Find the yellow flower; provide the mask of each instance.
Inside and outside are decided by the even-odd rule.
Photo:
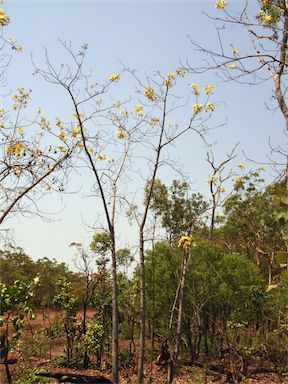
[[[204,90],[206,94],[210,94],[213,93],[214,87],[214,85],[210,83],[210,84],[207,85]]]
[[[77,113],[78,112],[74,112],[72,115],[73,118],[78,119],[78,118],[82,120],[83,118],[84,120],[84,114],[83,113],[79,113],[79,117]]]
[[[188,250],[191,245],[192,240],[190,236],[182,236],[179,241],[178,243],[178,247],[181,248],[186,251],[187,250]]]
[[[148,88],[145,88],[144,92],[144,96],[151,101],[155,101],[156,99],[156,97],[154,89],[150,87],[146,87]]]
[[[234,47],[232,47],[232,52],[234,55],[238,54],[238,49]]]
[[[228,68],[231,69],[235,69],[236,67],[237,66],[233,63],[229,64],[228,63]]]
[[[242,162],[241,161],[238,165],[239,168],[241,169],[245,169],[246,167],[244,163]]]
[[[225,193],[226,191],[224,187],[222,185],[219,190],[220,192]]]
[[[67,140],[67,139],[63,131],[61,130],[58,136],[58,137],[61,141],[66,142]]]
[[[222,9],[227,5],[227,1],[225,0],[220,0],[216,2],[215,5],[216,9]]]
[[[200,95],[199,89],[199,85],[198,84],[192,83],[191,86],[192,89],[194,94],[196,95]]]
[[[139,116],[143,116],[143,108],[142,104],[140,104],[135,107],[134,112]]]
[[[200,104],[197,103],[193,105],[193,110],[195,114],[201,111],[203,107],[203,106],[204,105]]]
[[[81,133],[81,128],[79,124],[77,124],[71,131],[71,137],[75,137],[79,134]]]
[[[119,81],[120,79],[120,75],[118,74],[112,74],[111,76],[110,74],[109,80],[112,81]]]
[[[17,141],[13,143],[6,148],[6,154],[9,155],[16,155],[14,156],[19,157],[23,155],[24,153],[24,144],[20,142]]]
[[[0,28],[1,28],[5,26],[9,23],[10,19],[6,13],[5,13],[4,9],[0,8]]]
[[[58,147],[62,153],[66,153],[67,150],[66,149],[63,145],[58,145]]]
[[[258,12],[257,19],[258,17],[259,22],[263,22],[265,18],[265,13],[261,8]]]
[[[117,133],[116,136],[117,138],[124,139],[127,135],[122,131],[121,131]]]
[[[185,77],[186,73],[187,73],[185,69],[177,69],[176,72],[176,74],[182,77]]]
[[[164,78],[163,82],[165,82],[163,83],[169,87],[173,86],[172,85],[171,79],[169,78]]]
[[[215,109],[215,105],[210,102],[209,101],[206,105],[205,111],[207,112],[212,111],[212,113]]]
[[[240,176],[238,176],[235,181],[235,185],[237,185],[241,183],[242,183],[242,177]]]
[[[264,19],[265,23],[270,23],[272,20],[272,16],[268,14],[269,15],[266,15]]]
[[[58,119],[57,119],[55,123],[56,126],[61,127],[62,125],[61,121]]]
[[[18,177],[20,177],[22,173],[22,172],[21,168],[17,168],[15,171],[15,175]]]
[[[101,153],[100,152],[97,158],[99,160],[105,160],[106,158],[105,154]]]
[[[17,130],[18,134],[21,136],[23,136],[23,131],[21,127],[20,126]]]
[[[38,277],[37,275],[33,280],[34,284],[37,285],[39,283],[40,279],[39,275]]]
[[[149,124],[151,128],[155,128],[160,121],[160,119],[156,117],[152,117],[150,122]]]

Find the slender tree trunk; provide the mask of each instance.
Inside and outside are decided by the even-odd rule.
[[[187,247],[184,252],[183,264],[180,282],[179,300],[178,313],[177,325],[176,338],[176,343],[175,350],[173,354],[169,369],[168,370],[168,375],[167,380],[168,384],[172,384],[178,362],[178,358],[180,350],[182,325],[183,313],[184,290],[185,284],[185,279],[188,266],[188,262],[190,253],[190,247]]]
[[[118,337],[119,339],[118,314],[119,316],[118,307],[118,296],[117,273],[116,251],[115,246],[115,237],[113,232],[112,245],[112,276],[113,291],[112,304],[113,307],[112,312],[112,359],[113,363],[112,370],[112,378],[113,384],[118,384],[119,380],[119,342]]]
[[[216,202],[215,195],[213,193],[213,187],[211,182],[210,184],[210,188],[212,196],[212,209],[211,218],[209,234],[209,240],[213,241],[213,235],[215,223],[216,206]]]
[[[7,382],[7,384],[11,384],[12,383],[12,379],[9,367],[8,359],[9,351],[9,341],[8,336],[9,338],[8,325],[8,321],[7,319],[7,324],[5,332],[5,334],[1,335],[1,346],[3,349],[4,354],[3,352],[5,370]]]
[[[144,371],[145,349],[145,334],[146,312],[146,308],[145,285],[145,276],[144,253],[144,241],[143,228],[141,225],[139,233],[140,257],[140,302],[141,300],[140,307],[140,328],[139,351],[138,367],[137,374],[137,384],[142,384],[144,376],[143,369]]]
[[[286,161],[285,178],[285,192],[287,201],[286,202],[286,210],[288,213],[288,203],[287,205],[288,197],[288,157],[287,155]],[[288,242],[286,238],[286,236],[284,240],[284,241],[286,249],[286,268],[288,272]],[[288,119],[286,119],[286,125],[288,131]],[[286,222],[286,227],[288,227],[288,225]]]

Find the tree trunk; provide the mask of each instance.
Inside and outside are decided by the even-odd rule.
[[[176,368],[177,368],[179,352],[180,352],[181,336],[182,325],[183,313],[183,305],[184,293],[185,279],[188,266],[188,262],[190,253],[190,247],[187,247],[184,252],[183,264],[181,276],[180,281],[179,302],[178,311],[177,328],[176,335],[176,345],[168,371],[168,375],[167,380],[168,384],[172,384],[173,380]]]
[[[146,308],[145,285],[145,276],[144,253],[144,240],[143,229],[145,228],[140,227],[139,241],[140,247],[140,302],[140,328],[139,351],[138,367],[137,374],[137,384],[142,384],[143,382],[144,374],[143,374],[145,355],[145,332],[146,312]]]
[[[118,384],[119,380],[119,343],[118,339],[119,335],[118,324],[118,296],[117,273],[117,265],[116,258],[115,239],[113,232],[112,243],[112,250],[111,254],[112,258],[112,276],[113,292],[112,303],[113,307],[112,310],[112,378],[113,384]]]

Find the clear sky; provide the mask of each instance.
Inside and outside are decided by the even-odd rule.
[[[71,43],[76,49],[86,42],[89,47],[87,65],[100,80],[107,79],[111,73],[117,73],[123,64],[135,69],[141,74],[151,74],[156,70],[166,73],[178,67],[180,62],[200,63],[203,59],[192,47],[187,36],[207,47],[213,48],[217,47],[218,41],[213,23],[202,11],[215,15],[214,1],[106,1],[82,1],[6,0],[3,5],[11,19],[11,24],[4,30],[7,37],[11,36],[25,47],[23,52],[14,55],[7,72],[8,85],[11,89],[21,86],[33,89],[33,103],[37,106],[41,106],[49,115],[57,117],[69,108],[53,87],[44,84],[42,80],[32,75],[31,54],[37,63],[43,62],[43,47],[47,48],[53,62],[60,63],[65,60],[59,39]],[[215,75],[210,73],[194,80],[204,85],[212,82],[216,84],[215,93],[219,102],[219,111],[215,111],[215,123],[220,124],[228,120],[225,125],[212,133],[209,138],[209,142],[216,142],[214,149],[217,159],[222,160],[226,153],[230,151],[236,142],[240,142],[236,164],[243,160],[242,150],[252,159],[265,162],[269,147],[269,136],[274,144],[281,144],[284,140],[283,130],[284,123],[279,112],[270,112],[264,103],[271,103],[272,85],[269,81],[256,87],[219,82]],[[63,203],[53,197],[46,197],[43,201],[41,207],[53,212],[59,212],[55,217],[55,221],[47,223],[37,218],[24,219],[16,216],[2,225],[7,228],[13,228],[17,245],[21,246],[34,259],[46,256],[72,265],[74,250],[68,247],[74,241],[89,244],[92,234],[86,227],[101,208],[96,199],[84,198],[84,190],[79,193],[63,197]],[[193,189],[204,193],[208,191],[205,182],[210,173],[205,160],[206,148],[196,139],[189,139],[179,143],[172,149],[173,155],[179,159],[193,184]],[[249,45],[244,35],[233,28],[226,34],[227,43],[245,51]],[[134,230],[122,221],[120,235],[124,243],[135,234]],[[124,82],[119,84],[119,92],[125,96],[132,92]],[[161,174],[163,181],[170,182],[174,175],[168,169]],[[230,6],[237,10],[243,2],[230,0]],[[250,4],[253,12],[257,13],[257,1],[252,0]],[[267,179],[274,175],[267,169]],[[142,187],[139,183],[136,187],[141,194]]]

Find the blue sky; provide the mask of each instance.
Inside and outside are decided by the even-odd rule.
[[[46,113],[55,117],[67,111],[67,104],[55,88],[47,85],[40,79],[32,75],[31,54],[37,63],[43,62],[43,47],[47,48],[52,62],[59,63],[64,62],[63,49],[58,39],[69,42],[77,49],[85,42],[89,46],[87,65],[100,80],[107,79],[111,73],[117,73],[123,64],[137,70],[140,75],[151,74],[156,70],[166,73],[178,67],[180,62],[201,63],[202,58],[192,48],[187,36],[207,47],[216,48],[218,43],[213,22],[204,15],[203,11],[215,16],[214,1],[104,1],[45,1],[7,0],[3,5],[11,19],[11,24],[4,30],[7,37],[11,36],[25,47],[23,52],[14,55],[7,72],[8,87],[13,88],[21,86],[33,89],[33,107],[41,106]],[[212,82],[216,84],[215,93],[219,106],[216,110],[214,120],[215,124],[221,124],[227,120],[226,125],[212,132],[208,140],[215,143],[213,148],[216,158],[222,160],[226,153],[231,151],[236,142],[240,142],[236,164],[243,160],[242,150],[252,159],[265,162],[269,147],[269,136],[274,144],[281,144],[284,140],[283,129],[284,123],[279,112],[270,112],[264,104],[271,105],[272,85],[270,81],[256,87],[219,82],[212,72],[194,79],[202,85]],[[84,224],[91,223],[95,214],[101,210],[99,203],[91,198],[84,198],[84,192],[63,197],[63,203],[55,197],[43,199],[41,206],[49,211],[60,212],[50,224],[36,218],[25,219],[18,217],[9,220],[3,225],[14,229],[16,242],[34,259],[45,256],[66,262],[72,267],[74,251],[68,245],[74,241],[89,244],[92,234]],[[207,150],[197,138],[179,141],[171,150],[172,155],[178,158],[191,181],[194,190],[207,193],[206,179],[209,175],[209,169],[205,160]],[[233,28],[227,32],[227,45],[232,44],[243,51],[247,50],[249,45],[244,34]],[[128,226],[123,220],[119,236],[123,239],[122,244],[135,235],[135,229]],[[124,81],[119,84],[119,91],[123,96],[132,94],[128,86]],[[165,170],[160,174],[163,181],[169,182],[174,176],[170,170]],[[237,10],[243,2],[230,0],[230,6]],[[257,1],[251,1],[252,12],[257,13]],[[273,177],[273,173],[268,169],[266,173],[268,181]],[[141,197],[143,185],[135,185]]]

